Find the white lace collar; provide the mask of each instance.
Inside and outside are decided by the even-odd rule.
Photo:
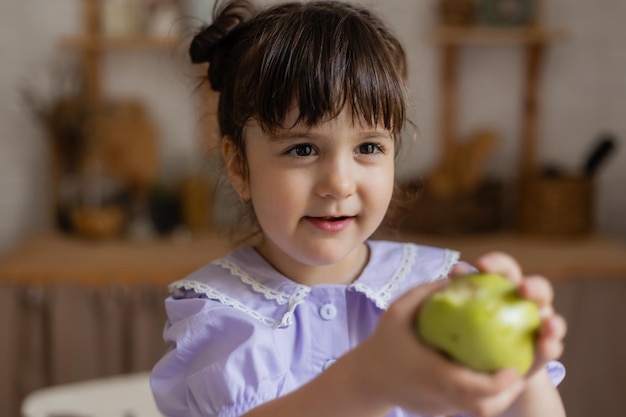
[[[223,291],[201,279],[196,279],[195,274],[170,284],[170,291],[174,297],[182,297],[185,292],[192,292],[198,296],[205,297],[235,308],[275,328],[287,327],[293,323],[293,315],[296,307],[304,301],[311,291],[311,287],[299,284],[280,274],[251,247],[245,247],[224,258],[215,261],[209,266],[228,271],[229,275],[238,277],[240,282],[253,292],[262,296],[264,300],[274,303],[282,313],[274,317],[262,314],[239,300],[234,296]],[[397,259],[395,270],[391,277],[380,274],[372,265],[380,264],[390,254],[381,249],[386,242],[370,241],[370,259],[359,279],[347,286],[347,290],[362,293],[380,309],[386,309],[403,286],[417,285],[414,283],[405,283],[407,275],[414,267],[420,249],[426,249],[411,243],[395,243],[402,246]],[[443,261],[437,260],[437,267],[428,271],[422,282],[432,281],[446,276],[459,257],[458,252],[443,249]],[[398,254],[397,245],[393,253]]]

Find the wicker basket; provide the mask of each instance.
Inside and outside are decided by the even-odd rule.
[[[593,203],[594,198],[593,181],[589,178],[571,176],[567,177],[543,178],[530,178],[522,181],[519,208],[519,231],[536,234],[570,236],[589,234],[593,229],[594,208]]]
[[[485,181],[475,192],[469,195],[461,195],[448,199],[440,199],[429,194],[427,186],[413,204],[396,214],[396,221],[391,223],[393,229],[411,233],[447,235],[496,232],[503,227],[503,198],[504,186],[500,182],[492,181]]]

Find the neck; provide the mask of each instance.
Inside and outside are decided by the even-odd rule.
[[[292,258],[283,255],[273,256],[270,248],[262,244],[256,246],[257,252],[267,260],[279,272],[293,281],[310,287],[317,285],[325,284],[348,285],[358,278],[367,264],[369,259],[369,248],[367,244],[363,243],[340,261],[329,265],[312,265],[304,264]]]

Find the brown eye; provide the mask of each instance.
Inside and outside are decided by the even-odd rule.
[[[364,143],[358,146],[357,153],[361,154],[370,155],[375,154],[382,151],[381,147],[378,145],[374,143]]]
[[[288,152],[290,154],[299,157],[305,157],[310,156],[314,154],[314,148],[309,144],[300,144],[291,148]]]

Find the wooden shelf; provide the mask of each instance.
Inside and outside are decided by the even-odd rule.
[[[445,171],[456,164],[455,160],[457,148],[458,87],[457,72],[459,64],[459,50],[468,46],[514,46],[523,48],[526,58],[524,73],[524,89],[522,93],[523,115],[520,140],[521,144],[518,166],[518,178],[523,178],[536,172],[536,162],[539,110],[539,91],[544,52],[548,44],[568,39],[568,35],[565,29],[537,26],[513,27],[468,26],[440,26],[431,31],[432,38],[442,51],[441,92],[441,111],[442,161],[437,169]]]
[[[31,237],[13,250],[0,257],[0,283],[12,282],[17,283],[46,284],[60,283],[92,285],[96,286],[114,284],[132,285],[144,282],[158,283],[165,287],[168,283],[181,278],[213,260],[226,255],[234,248],[228,237],[215,234],[197,236],[190,240],[180,241],[165,238],[141,243],[118,239],[104,240],[87,240],[55,233]]]
[[[233,248],[233,244],[226,235],[208,233],[182,242],[166,239],[137,243],[121,240],[88,241],[58,234],[48,234],[31,237],[12,250],[0,257],[0,284],[14,283],[48,285],[53,284],[77,284],[98,286],[115,284],[132,285],[149,282],[165,286],[169,283],[230,252]],[[556,281],[579,278],[602,279],[626,279],[626,244],[611,237],[599,235],[570,239],[554,237],[553,238],[512,233],[448,236],[401,234],[386,234],[379,231],[373,238],[417,243],[454,249],[462,253],[463,260],[473,263],[478,256],[496,249],[510,254],[518,260],[526,273],[544,275]]]
[[[528,44],[547,43],[566,40],[568,37],[567,30],[556,28],[534,27],[500,28],[476,26],[472,27],[465,27],[443,26],[434,30],[433,35],[435,42],[442,44],[456,44],[460,45],[481,44],[489,44],[493,45],[504,44]]]
[[[173,50],[181,43],[181,39],[177,37],[157,37],[142,35],[109,37],[105,36],[92,36],[87,35],[83,36],[78,36],[62,38],[59,42],[60,47],[64,49],[79,50],[96,50],[100,51],[109,50],[115,50],[119,51],[128,50]]]

